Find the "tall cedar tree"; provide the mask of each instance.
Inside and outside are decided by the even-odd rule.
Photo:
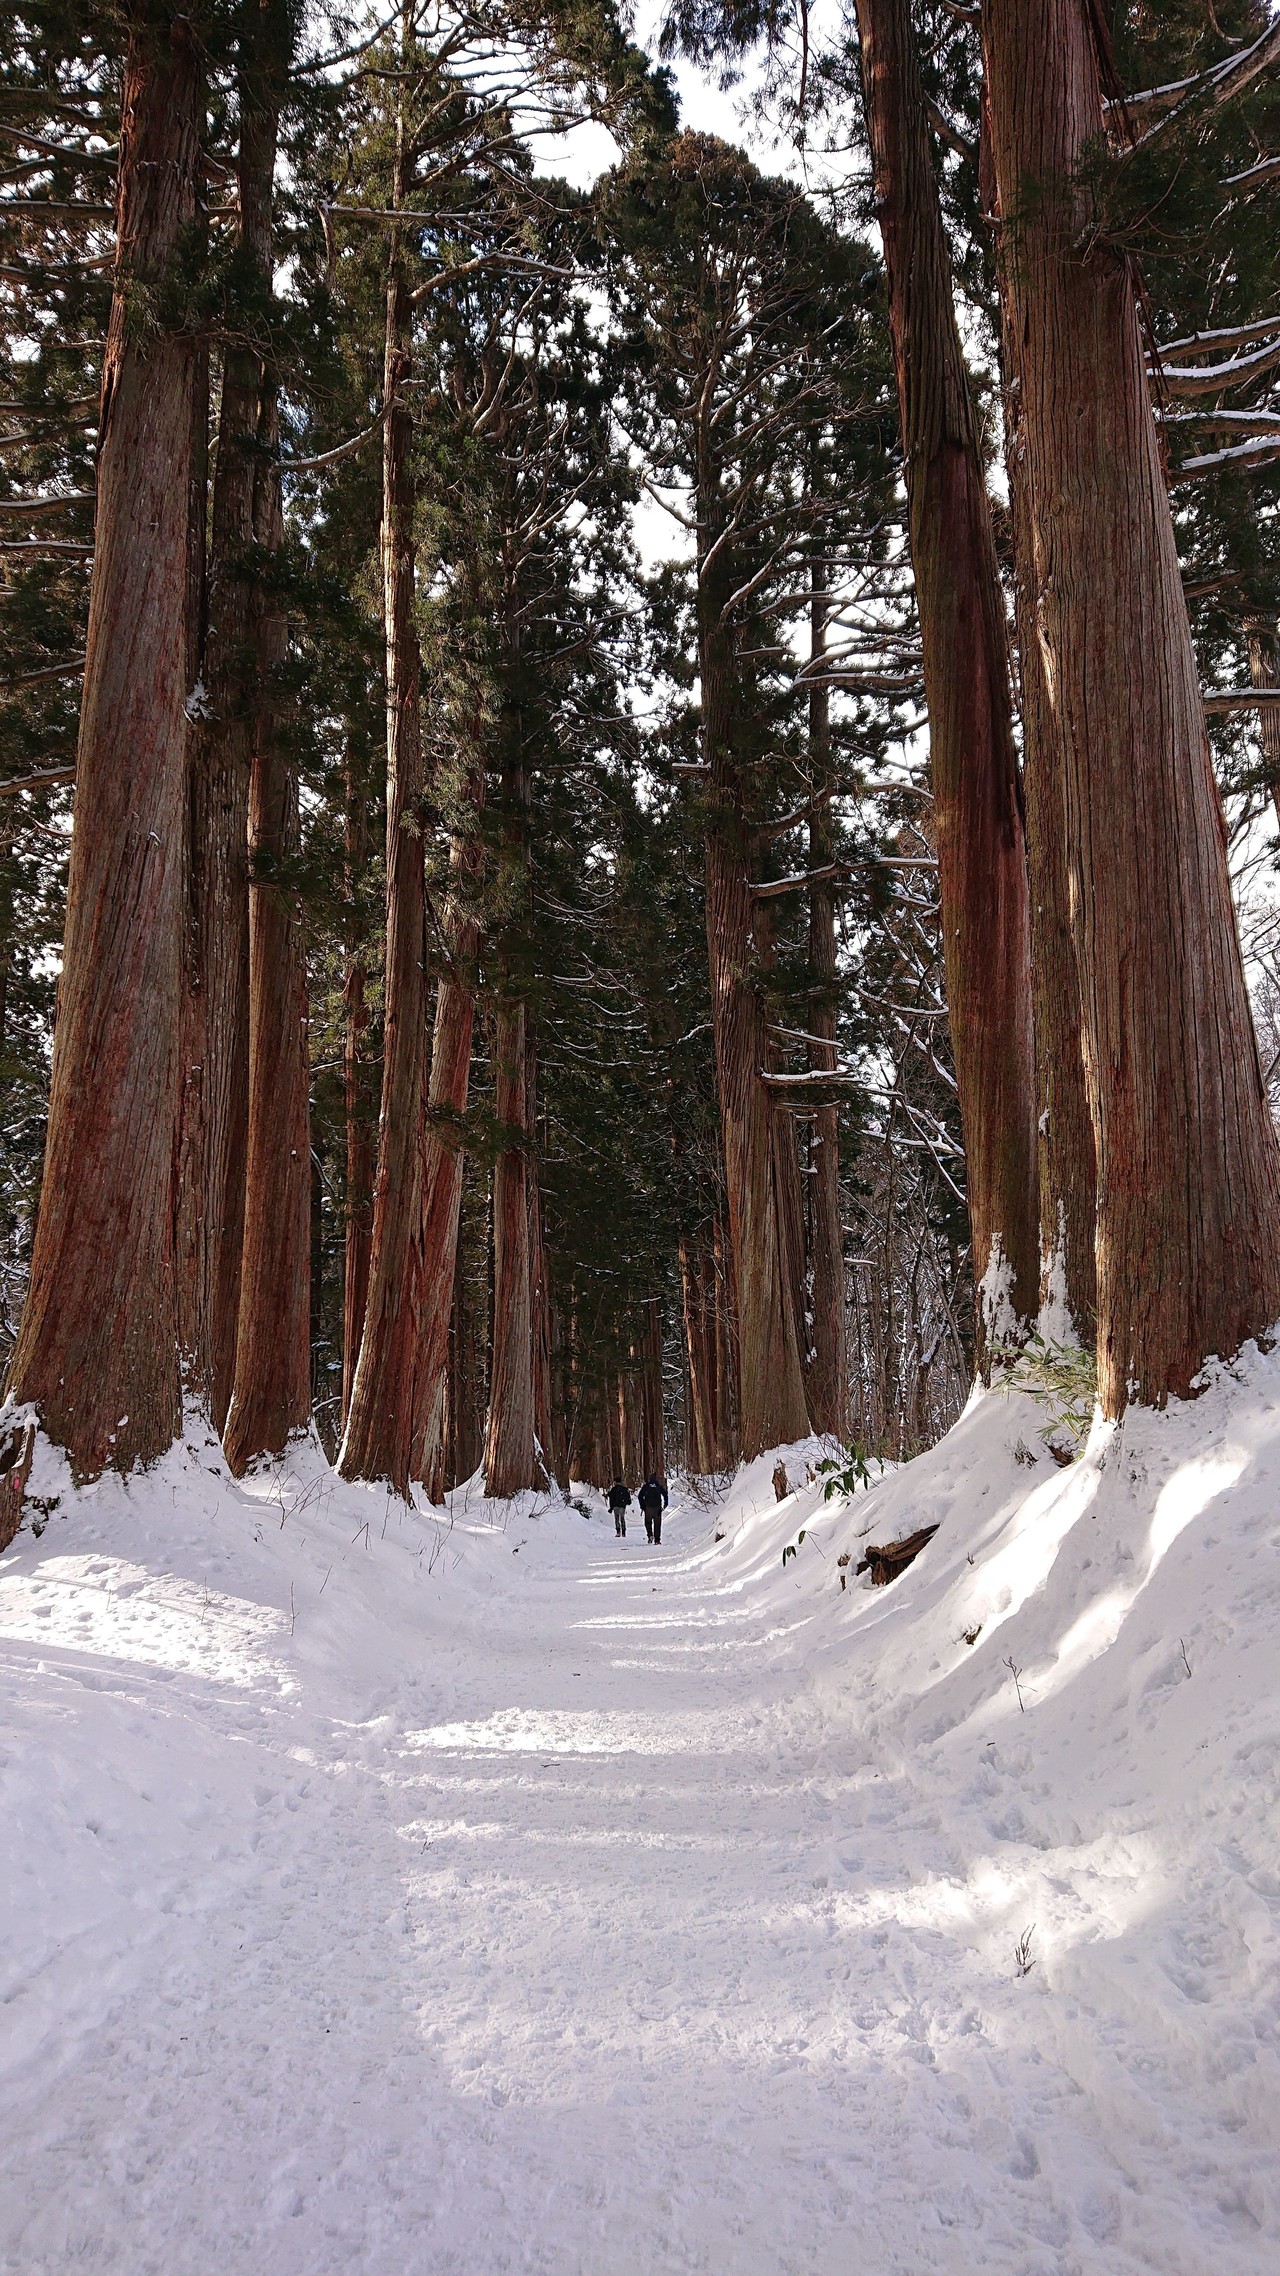
[[[1006,622],[974,406],[960,341],[930,137],[908,0],[858,0],[867,125],[885,259],[909,508],[911,551],[922,640],[952,1047],[963,1123],[975,1279],[983,1298],[978,1351],[988,1326],[1009,1333],[1039,1310],[1039,1234],[1030,940],[1025,834],[1014,737]]]
[[[238,121],[236,251],[228,284],[235,298],[222,361],[217,450],[211,493],[205,634],[196,669],[203,696],[193,707],[188,799],[187,896],[179,1224],[179,1331],[190,1388],[222,1433],[235,1379],[249,1114],[249,801],[255,742],[263,742],[258,710],[265,697],[262,556],[277,550],[270,533],[259,553],[254,501],[263,477],[264,426],[276,382],[270,375],[274,183],[280,115],[295,32],[287,0],[260,0],[240,11],[236,77]],[[275,517],[260,506],[256,521],[272,533]]]
[[[775,933],[759,870],[769,822],[758,808],[768,763],[749,652],[764,623],[776,651],[776,579],[794,585],[808,556],[803,508],[797,509],[809,436],[847,411],[827,377],[858,356],[857,327],[837,341],[821,314],[838,289],[841,253],[799,194],[756,175],[738,154],[704,136],[679,137],[661,162],[619,178],[605,212],[616,237],[616,271],[640,338],[648,343],[656,452],[664,477],[686,486],[696,555],[696,631],[700,692],[706,919],[737,1339],[741,1443],[746,1456],[808,1432],[802,1214],[795,1140],[766,1004]],[[775,614],[770,622],[764,595],[774,582]]]
[[[1064,758],[1064,840],[1081,990],[1086,1079],[1097,1144],[1098,1388],[1106,1412],[1189,1392],[1208,1353],[1232,1353],[1280,1311],[1280,1166],[1250,1018],[1229,887],[1223,832],[1147,374],[1132,264],[1101,230],[1085,170],[1105,131],[1100,22],[1083,0],[984,0],[983,37],[1012,384],[1018,390],[1031,601]]]
[[[182,859],[188,644],[188,523],[197,351],[182,322],[181,270],[199,206],[202,77],[193,26],[184,14],[132,14],[124,72],[117,201],[117,260],[102,389],[95,544],[77,761],[77,824],[71,857],[63,973],[53,1059],[48,1141],[28,1300],[10,1374],[11,1395],[31,1402],[82,1478],[158,1455],[180,1425],[173,1212],[181,1010]]]

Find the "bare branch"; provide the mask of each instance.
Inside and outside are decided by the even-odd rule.
[[[0,696],[26,686],[62,679],[78,677],[82,674],[85,660],[82,655],[57,665],[49,666],[18,675],[11,679],[0,683]]]
[[[75,763],[41,770],[10,780],[0,780],[0,796],[56,785],[74,780],[76,771]]]

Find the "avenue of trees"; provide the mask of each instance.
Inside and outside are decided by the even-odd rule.
[[[153,1460],[184,1433],[220,1440],[235,1473],[313,1427],[340,1473],[439,1498],[480,1466],[494,1495],[679,1462],[703,1474],[815,1432],[900,1455],[927,1443],[1028,1337],[1095,1350],[1102,1410],[1192,1394],[1202,1367],[1280,1320],[1279,949],[1268,892],[1279,818],[1280,30],[1259,0],[1103,7],[1089,0],[860,0],[837,36],[766,0],[680,0],[662,43],[749,83],[775,168],[681,124],[669,77],[601,0],[406,0],[393,12],[305,14],[289,0],[21,0],[0,52],[0,1082],[5,1140],[0,1305],[14,1461],[32,1414],[83,1478]],[[616,154],[589,188],[558,173],[581,128]]]

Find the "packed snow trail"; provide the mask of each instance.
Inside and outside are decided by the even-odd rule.
[[[1247,1590],[1209,1538],[1224,1619],[1251,1592],[1270,1639],[1270,1696],[1237,1641],[1214,1676],[1199,1601],[1177,1616],[1202,1689],[1176,1678],[1162,1619],[1157,1683],[1135,1641],[1113,1698],[1129,1534],[1099,1532],[1105,1463],[1060,1474],[1035,1445],[1031,1402],[988,1401],[954,1446],[834,1515],[811,1492],[774,1511],[767,1460],[744,1472],[717,1513],[676,1495],[661,1548],[570,1508],[456,1509],[448,1530],[307,1466],[245,1491],[188,1454],[147,1479],[62,1497],[38,1543],[24,1536],[0,1566],[0,1639],[10,1702],[0,1786],[8,1859],[0,2079],[0,2269],[16,2276],[492,2276],[974,2276],[1260,2276],[1280,2265],[1276,1934],[1280,1889],[1261,1831],[1274,1829],[1277,1371],[1247,1409],[1274,1468],[1256,1483],[1269,1561]],[[1177,1725],[1135,1751],[1132,1733],[1169,1698],[1209,1714],[1210,1784],[1243,1760],[1228,1822],[1199,1834],[1204,1794],[1162,1848],[1163,1799],[1143,1784]],[[1041,1674],[1030,1610],[1070,1644],[1085,1615],[1053,1597],[1077,1535],[1101,1620],[1065,1716],[1042,1702],[1022,1717],[1000,1652]],[[933,1556],[876,1598],[838,1589],[838,1544],[905,1531],[899,1510],[944,1523]],[[987,1663],[954,1634],[960,1592],[986,1589]],[[1035,1921],[1030,1974],[1017,1975],[1016,1937]],[[1176,1487],[1195,1433],[1166,1466]]]

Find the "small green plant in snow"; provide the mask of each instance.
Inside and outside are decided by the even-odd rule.
[[[1051,1443],[1054,1433],[1068,1433],[1076,1453],[1082,1448],[1092,1423],[1097,1392],[1096,1359],[1094,1350],[1032,1334],[1024,1343],[993,1351],[993,1361],[1003,1366],[1002,1390],[1024,1392],[1037,1400],[1047,1411],[1045,1439]]]
[[[839,1497],[852,1498],[859,1486],[869,1489],[873,1481],[869,1464],[874,1459],[882,1472],[885,1464],[877,1457],[873,1457],[861,1442],[855,1441],[849,1448],[842,1449],[841,1458],[830,1457],[816,1464],[816,1476],[824,1478],[824,1501]]]

